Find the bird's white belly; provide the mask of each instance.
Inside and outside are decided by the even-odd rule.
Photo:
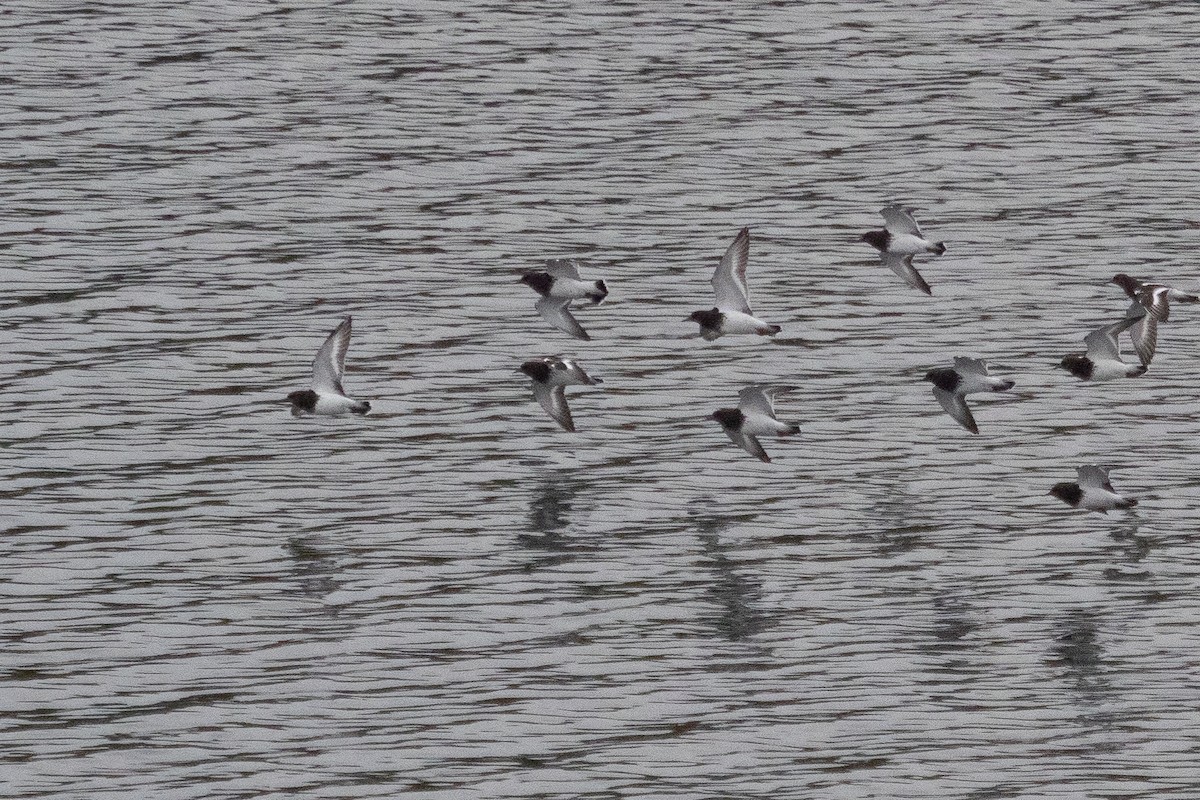
[[[1123,378],[1127,376],[1131,365],[1121,361],[1117,361],[1109,359],[1093,360],[1093,370],[1091,378],[1092,381],[1098,381],[1111,380],[1119,378]]]
[[[1090,511],[1104,511],[1113,509],[1126,502],[1122,496],[1097,488],[1089,487],[1081,499],[1080,506]]]
[[[892,236],[888,243],[888,252],[901,255],[915,255],[929,251],[933,244],[924,239],[910,234],[900,234]]]
[[[1005,385],[1005,381],[989,376],[968,374],[962,376],[962,380],[958,388],[958,392],[964,395],[1001,390]]]
[[[312,413],[319,415],[338,416],[350,413],[358,405],[358,401],[341,395],[319,394],[314,409]]]
[[[559,277],[555,281],[551,288],[549,296],[561,299],[582,299],[597,291],[594,285],[577,280]]]
[[[721,328],[723,333],[730,334],[739,334],[756,333],[762,329],[771,327],[768,323],[738,311],[721,309],[724,317]]]
[[[790,426],[772,418],[757,414],[750,414],[744,420],[741,429],[743,433],[758,437],[769,436],[774,436],[784,432],[790,432]]]

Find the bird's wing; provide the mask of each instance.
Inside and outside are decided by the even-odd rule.
[[[1128,311],[1128,317],[1136,319],[1136,323],[1129,328],[1129,332],[1134,349],[1143,365],[1149,366],[1155,353],[1157,341],[1157,320],[1141,303],[1134,301]]]
[[[771,459],[763,448],[757,437],[737,431],[726,429],[726,433],[733,442],[762,461],[770,463]]]
[[[576,362],[568,359],[561,362],[567,374],[575,381],[584,385],[595,385],[603,382],[601,379],[592,377],[585,371],[583,367]]]
[[[922,234],[916,221],[912,214],[912,209],[905,208],[898,205],[893,205],[880,210],[885,222],[885,229],[894,235],[903,234],[910,234],[922,238]]]
[[[912,256],[884,252],[880,254],[882,263],[891,269],[911,287],[920,290],[928,295],[932,295],[931,288],[912,264]]]
[[[546,412],[568,432],[574,432],[575,428],[569,407],[566,400],[564,388],[560,386],[551,387],[536,381],[533,385],[534,396]]]
[[[957,422],[972,433],[978,433],[978,426],[962,395],[935,387],[932,392],[946,412],[950,414]]]
[[[328,337],[318,352],[313,364],[312,388],[319,393],[328,393],[345,394],[341,383],[344,371],[344,363],[351,337],[351,317],[347,316],[342,322]]]
[[[1128,317],[1118,322],[1095,330],[1088,334],[1084,339],[1086,347],[1087,356],[1094,361],[1101,358],[1105,359],[1120,360],[1120,345],[1117,337],[1122,332],[1136,324],[1140,321],[1140,317]]]
[[[746,414],[757,413],[775,418],[774,399],[779,394],[794,390],[794,386],[777,385],[769,386],[752,385],[740,391],[738,408]]]
[[[1077,468],[1077,481],[1081,487],[1093,487],[1100,488],[1112,493],[1116,493],[1111,484],[1109,477],[1109,471],[1107,468],[1095,465],[1082,466]]]
[[[554,327],[579,339],[588,340],[591,338],[569,311],[570,299],[563,299],[548,297],[542,297],[535,304],[535,308],[542,317]]]
[[[748,290],[746,280],[746,271],[748,263],[749,241],[749,228],[743,228],[726,251],[711,280],[715,295],[717,307],[724,310],[736,310],[749,315],[753,314],[748,301]]]
[[[563,277],[580,280],[577,261],[568,259],[554,259],[546,261],[546,271],[551,275],[557,277]]]
[[[965,357],[955,357],[954,360],[955,369],[961,373],[972,373],[978,375],[985,376],[989,375],[987,364],[984,360]]]
[[[1169,287],[1158,285],[1146,285],[1138,294],[1137,300],[1158,322],[1166,322],[1169,317],[1169,296],[1171,291]]]

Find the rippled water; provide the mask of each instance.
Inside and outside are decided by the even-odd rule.
[[[3,649],[0,789],[5,797],[852,798],[1195,798],[1200,791],[1196,523],[1200,437],[1195,308],[1175,309],[1145,379],[1084,386],[1052,366],[1091,329],[1125,313],[1114,271],[1196,287],[1200,9],[1186,3],[1087,2],[949,3],[435,4],[410,10],[366,0],[333,4],[7,4],[2,11],[4,372]],[[757,313],[785,328],[777,339],[699,340],[684,316],[710,303],[710,272],[740,226],[752,225],[750,286]],[[518,272],[562,255],[578,257],[613,290],[606,304],[577,313],[595,340],[579,343],[544,325]],[[305,384],[315,349],[345,313],[356,319],[345,384],[375,408],[366,419],[292,419],[282,397]],[[778,413],[804,426],[763,465],[730,444],[707,415],[752,380],[795,384]],[[934,298],[906,289],[857,238],[889,200],[910,203],[947,255],[919,261]],[[958,354],[987,357],[1018,389],[972,403],[983,433],[972,437],[941,412],[920,376]],[[556,430],[514,370],[524,358],[555,352],[577,356],[604,385],[569,391],[579,434]],[[1075,514],[1044,493],[1083,463],[1113,463],[1116,487],[1143,499],[1135,514]]]

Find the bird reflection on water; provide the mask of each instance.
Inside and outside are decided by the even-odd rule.
[[[589,482],[583,475],[554,473],[542,477],[530,490],[526,529],[517,534],[517,543],[523,548],[544,554],[533,566],[545,567],[567,562],[573,558],[575,553],[592,549],[590,545],[583,545],[574,541],[565,533],[572,524],[572,515],[578,511],[580,498],[588,496]]]
[[[708,619],[721,637],[733,641],[741,641],[750,638],[769,627],[769,618],[760,610],[762,585],[760,581],[744,576],[737,568],[739,564],[727,555],[735,546],[721,543],[721,533],[737,523],[753,521],[755,514],[717,516],[709,515],[692,518],[690,522],[696,530],[713,577],[712,583],[707,592],[708,597],[717,607],[717,612]]]
[[[284,547],[285,551],[294,563],[292,571],[299,593],[312,598],[322,598],[340,587],[340,582],[335,577],[337,570],[337,559],[325,549],[326,545],[321,536],[296,536],[288,539]]]
[[[1092,610],[1078,609],[1067,614],[1060,622],[1060,632],[1055,638],[1048,661],[1051,666],[1057,668],[1071,690],[1081,710],[1074,720],[1079,732],[1075,735],[1086,743],[1085,748],[1093,753],[1113,752],[1121,748],[1113,736],[1125,719],[1122,710],[1113,706],[1112,699],[1117,694],[1111,675],[1115,666],[1101,643],[1102,620]]]
[[[913,495],[907,487],[907,477],[903,470],[896,469],[892,475],[881,475],[884,490],[866,510],[870,524],[862,533],[876,542],[881,555],[891,555],[915,550],[923,544],[922,533],[937,529],[921,511],[921,500]]]

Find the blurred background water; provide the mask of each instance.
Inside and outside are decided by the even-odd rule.
[[[16,1],[0,9],[2,363],[3,443],[0,788],[4,797],[327,798],[1195,798],[1200,790],[1196,523],[1200,437],[1195,308],[1175,308],[1145,378],[1087,386],[1053,367],[1090,330],[1125,314],[1115,271],[1197,288],[1200,6],[1150,2],[686,3],[40,3]],[[750,292],[758,316],[784,327],[778,338],[697,339],[688,312],[711,305],[711,269],[741,226],[752,225]],[[580,343],[546,326],[517,276],[549,257],[576,257],[613,292],[606,303],[577,313],[594,340]],[[345,386],[374,405],[367,418],[292,419],[283,396],[306,385],[315,350],[344,314],[355,320]],[[707,415],[754,380],[797,385],[776,410],[804,428],[761,464],[731,444]],[[910,204],[945,256],[917,259],[935,297],[908,290],[858,238],[891,200]],[[1016,390],[972,402],[982,433],[972,437],[939,409],[921,376],[957,355],[984,357]],[[604,385],[569,391],[579,433],[561,432],[534,402],[518,363],[552,352],[577,357]],[[1113,464],[1116,488],[1143,499],[1135,514],[1074,513],[1045,493],[1082,463]]]

